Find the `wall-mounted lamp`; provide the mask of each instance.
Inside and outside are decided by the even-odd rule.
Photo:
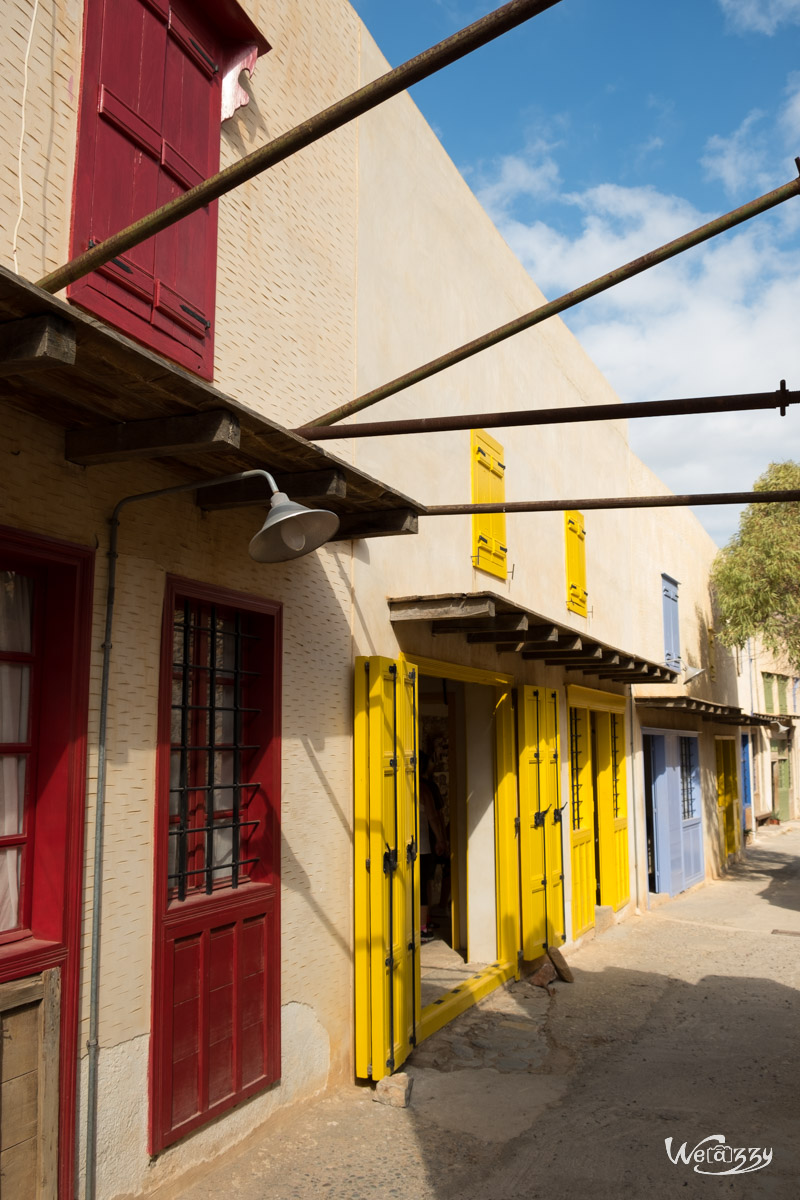
[[[270,510],[262,528],[249,542],[249,554],[256,562],[275,562],[291,560],[309,553],[323,544],[335,533],[339,526],[339,517],[329,510],[308,508],[290,500],[286,494],[278,490],[274,480],[268,472],[263,472],[273,490]]]
[[[688,683],[695,679],[706,672],[706,668],[702,668],[687,666],[684,669],[684,682]]]
[[[263,469],[253,469],[210,480],[197,481],[125,497],[116,504],[110,520],[111,530],[108,553],[108,569],[105,630],[100,697],[94,843],[90,979],[89,984],[89,1020],[86,1134],[86,1196],[94,1197],[97,1125],[97,1091],[99,999],[99,961],[102,906],[102,852],[103,848],[110,655],[112,640],[119,520],[122,509],[132,503],[243,480],[258,476],[263,476],[272,492],[269,512],[262,528],[250,541],[249,552],[254,560],[261,563],[286,561],[308,554],[326,542],[338,530],[339,518],[332,511],[310,508],[291,501],[285,493],[280,492],[271,474]]]

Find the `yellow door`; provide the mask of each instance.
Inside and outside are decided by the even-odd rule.
[[[527,961],[536,958],[550,945],[557,945],[564,941],[563,879],[558,734],[558,697],[555,691],[526,686],[519,690],[518,719],[520,834],[519,851],[520,857],[522,937],[523,956]]]
[[[617,910],[629,901],[629,888],[628,829],[625,777],[624,718],[620,713],[599,711],[592,713],[596,734],[597,839],[600,876],[600,902]]]
[[[594,840],[594,806],[589,711],[585,708],[570,707],[569,711],[570,731],[570,784],[572,883],[572,937],[577,938],[594,926],[596,891]]]
[[[417,721],[417,670],[409,664],[379,657],[356,659],[355,702],[354,893],[355,923],[355,1023],[356,1075],[377,1081],[399,1067],[416,1043],[420,1014],[418,820]]]
[[[717,794],[720,832],[725,856],[734,853],[738,847],[736,812],[738,808],[738,785],[736,765],[736,740],[720,738],[716,740]]]

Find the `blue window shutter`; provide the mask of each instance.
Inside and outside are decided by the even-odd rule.
[[[662,596],[665,654],[665,662],[667,666],[675,670],[680,670],[680,647],[678,601],[678,582],[668,576],[662,574]]]

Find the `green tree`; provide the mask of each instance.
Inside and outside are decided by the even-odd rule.
[[[800,671],[800,502],[750,504],[741,515],[738,533],[718,555],[712,568],[711,581],[720,621],[719,640],[727,646],[741,646],[749,637],[759,637],[765,647],[778,656],[786,656],[794,670]],[[800,462],[771,463],[754,485],[756,491],[800,489]]]

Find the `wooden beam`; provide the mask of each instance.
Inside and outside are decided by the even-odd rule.
[[[493,599],[482,596],[452,596],[454,597],[421,598],[417,600],[389,600],[390,619],[392,622],[486,617],[493,618],[495,614],[495,603]]]
[[[92,465],[136,459],[144,459],[182,455],[188,453],[238,449],[240,445],[240,432],[238,416],[225,410],[209,410],[186,415],[123,423],[66,431],[65,456],[69,461],[83,465]]]
[[[70,321],[55,315],[48,314],[0,324],[0,376],[28,373],[51,367],[73,366],[76,360],[77,341],[75,327]]]
[[[304,502],[311,501],[322,502],[346,497],[345,477],[339,471],[310,471],[293,473],[273,473],[277,486],[293,500]],[[198,489],[197,504],[205,510],[227,509],[246,506],[268,504],[270,499],[268,486],[263,478],[250,478],[233,483]]]
[[[526,638],[526,641],[538,643],[554,643],[558,641],[560,634],[559,628],[555,625],[543,624],[533,624],[528,626]]]
[[[506,636],[512,636],[527,628],[528,617],[524,613],[513,612],[511,613],[499,613],[493,618],[461,618],[437,620],[433,622],[431,631],[433,635],[460,633],[468,636],[478,634],[490,635],[485,640],[492,641],[496,632],[501,640]]]
[[[358,539],[382,536],[413,535],[418,532],[418,515],[413,509],[377,509],[342,515],[339,529],[329,541],[336,541]]]
[[[548,652],[544,651],[526,652],[524,657],[534,657],[544,660],[546,664],[559,665],[595,665],[599,667],[603,660],[602,648],[590,649],[585,648],[575,653]]]
[[[560,637],[558,643],[546,648],[536,643],[527,643],[523,649],[523,657],[538,658],[538,659],[551,658],[556,655],[561,654],[568,656],[581,651],[582,639],[576,636],[569,638]]]
[[[471,644],[520,642],[527,640],[527,617],[521,616],[514,621],[509,623],[508,628],[499,627],[483,632],[467,633],[467,642]],[[498,624],[501,618],[497,618]]]

